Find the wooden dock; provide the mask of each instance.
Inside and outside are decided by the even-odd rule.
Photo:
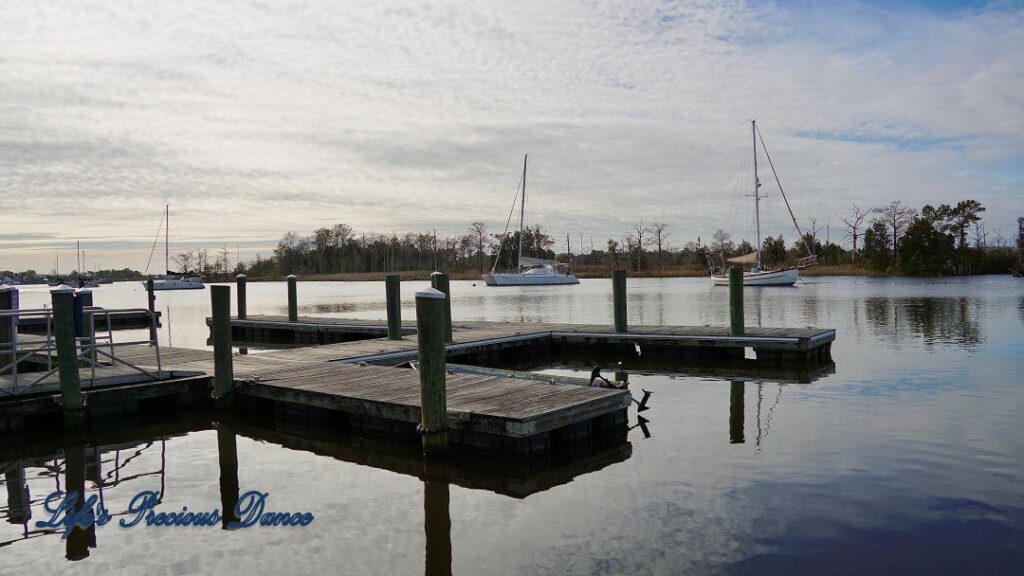
[[[150,317],[148,312],[138,311],[131,312],[120,312],[110,317],[110,329],[115,330],[144,329],[150,326]],[[18,320],[18,331],[27,334],[47,334],[47,319],[42,317],[25,317]],[[98,313],[94,318],[95,326],[97,331],[107,331],[106,317]],[[159,326],[161,316],[161,311],[154,311]]]
[[[567,349],[598,346],[610,351],[640,347],[643,354],[696,355],[721,358],[744,358],[746,348],[752,349],[758,360],[804,365],[830,362],[831,343],[835,340],[835,330],[815,328],[748,328],[742,336],[730,335],[728,327],[696,326],[634,326],[624,333],[617,333],[610,325],[594,325],[539,323],[453,322],[454,344],[448,346],[449,360],[462,361],[468,356],[520,347]],[[362,361],[374,363],[400,363],[416,357],[416,345],[413,339],[385,340],[386,322],[322,317],[299,317],[297,322],[289,322],[286,316],[250,315],[245,320],[231,319],[233,341],[238,344],[302,344],[340,342],[353,343],[343,348],[313,347],[310,353],[321,359],[332,361]],[[403,326],[403,333],[415,333],[415,326]]]

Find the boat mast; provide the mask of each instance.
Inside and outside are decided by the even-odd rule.
[[[524,155],[524,164],[522,178],[522,195],[521,202],[520,225],[520,231],[518,246],[518,254],[517,263],[520,270],[522,269],[522,265],[521,261],[523,252],[524,228],[525,199],[526,191],[526,181],[527,161],[528,155]]]
[[[761,244],[759,214],[759,190],[760,184],[757,172],[757,141],[756,120],[752,120],[753,163],[754,169],[754,187],[755,209],[756,233],[756,258],[757,268],[761,269]]]
[[[169,274],[169,204],[165,206],[165,270],[164,275]]]

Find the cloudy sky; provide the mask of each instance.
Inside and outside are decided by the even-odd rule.
[[[556,234],[601,244],[641,219],[669,223],[674,245],[724,227],[738,236],[752,235],[743,169],[749,162],[749,120],[756,117],[801,223],[813,216],[837,238],[838,218],[852,202],[871,207],[897,198],[913,206],[975,198],[987,206],[987,230],[1012,238],[1024,204],[1024,5],[1018,3],[784,2],[780,3],[588,2],[305,2],[108,0],[104,2],[6,0],[0,4],[0,268],[50,270],[57,250],[70,263],[74,241],[81,240],[90,265],[143,268],[165,203],[172,204],[172,242],[179,248],[228,246],[245,257],[270,248],[286,230],[307,234],[317,227],[344,222],[363,232],[462,231],[476,219],[503,230],[525,153],[530,153],[530,216]],[[766,228],[792,238],[783,207],[768,197]]]

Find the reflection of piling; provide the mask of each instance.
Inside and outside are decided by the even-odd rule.
[[[8,524],[27,524],[31,519],[30,495],[25,474],[25,469],[19,465],[5,471],[5,479],[7,492]]]
[[[0,317],[0,374],[7,372],[3,368],[14,360],[15,356],[13,351],[10,347],[15,340],[14,328],[15,324],[13,317]],[[12,286],[0,286],[0,311],[12,310],[14,307],[14,300],[17,289]]]
[[[220,474],[220,489],[222,520],[222,529],[229,529],[229,523],[239,519],[236,513],[236,506],[239,494],[238,465],[236,435],[233,429],[221,424],[217,429],[218,454]]]
[[[729,432],[731,444],[741,444],[745,442],[744,434],[745,414],[744,416],[745,404],[744,394],[745,392],[745,383],[742,381],[732,381],[730,391]]]
[[[627,332],[626,281],[626,270],[621,269],[613,271],[613,297],[614,319],[614,327],[616,332],[621,333]]]
[[[729,292],[730,314],[730,333],[734,336],[739,336],[744,334],[743,285],[742,269],[734,266],[729,269]]]
[[[297,277],[293,274],[287,275],[288,316],[288,320],[291,322],[297,322],[298,318],[297,311]]]
[[[219,407],[228,407],[230,403],[230,396],[234,386],[230,317],[230,287],[225,285],[211,286],[211,293],[212,315],[211,328],[214,353],[214,371],[213,398]]]
[[[237,316],[239,320],[246,319],[247,297],[246,292],[247,276],[243,274],[237,274],[236,279]]]
[[[436,271],[431,274],[431,287],[443,293],[445,297],[444,315],[445,329],[445,342],[453,342],[452,329],[451,302],[449,275]]]
[[[401,328],[400,276],[397,274],[390,274],[385,276],[386,292],[386,303],[388,334],[388,339],[393,340],[398,340],[402,339]]]
[[[447,449],[446,373],[445,368],[445,294],[433,288],[424,288],[416,293],[418,353],[418,368],[420,380],[421,410],[421,419],[419,428],[422,438],[424,453],[428,455],[443,455]]]
[[[449,483],[435,480],[424,480],[424,526],[426,539],[425,556],[425,575],[430,576],[449,576],[451,572],[452,555]]]
[[[72,509],[76,512],[82,510],[85,504],[85,446],[72,446],[65,448],[65,490],[67,494],[77,493],[78,497],[72,505]],[[66,560],[77,561],[88,557],[90,544],[94,546],[94,536],[95,524],[87,528],[76,526],[72,528],[66,539]]]
[[[63,409],[65,424],[71,426],[81,425],[84,421],[84,405],[78,365],[74,316],[75,300],[74,289],[63,285],[51,291],[51,296],[54,331],[61,396],[61,404]]]

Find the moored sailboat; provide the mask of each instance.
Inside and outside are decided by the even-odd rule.
[[[500,273],[496,272],[503,245],[499,247],[498,253],[490,273],[483,274],[483,280],[487,286],[522,286],[579,284],[579,280],[568,271],[568,265],[554,260],[528,257],[523,255],[525,228],[525,208],[527,155],[524,155],[524,160],[521,184],[520,215],[517,262],[516,263],[517,270]]]
[[[187,273],[176,276],[170,271],[169,242],[169,204],[165,208],[164,218],[165,222],[165,265],[166,277],[154,280],[153,285],[153,290],[173,290],[204,289],[203,275]]]
[[[731,258],[725,258],[723,254],[707,253],[712,284],[716,286],[725,286],[729,284],[727,263],[750,268],[743,271],[743,282],[745,286],[793,286],[799,278],[799,270],[816,264],[816,257],[804,241],[808,251],[808,256],[799,259],[793,264],[773,269],[764,265],[762,258],[762,245],[760,225],[760,189],[762,185],[759,179],[757,169],[758,140],[760,141],[779,190],[784,200],[795,228],[800,238],[804,237],[790,206],[756,124],[756,120],[751,120],[753,150],[754,190],[756,233],[756,248],[754,252]]]

